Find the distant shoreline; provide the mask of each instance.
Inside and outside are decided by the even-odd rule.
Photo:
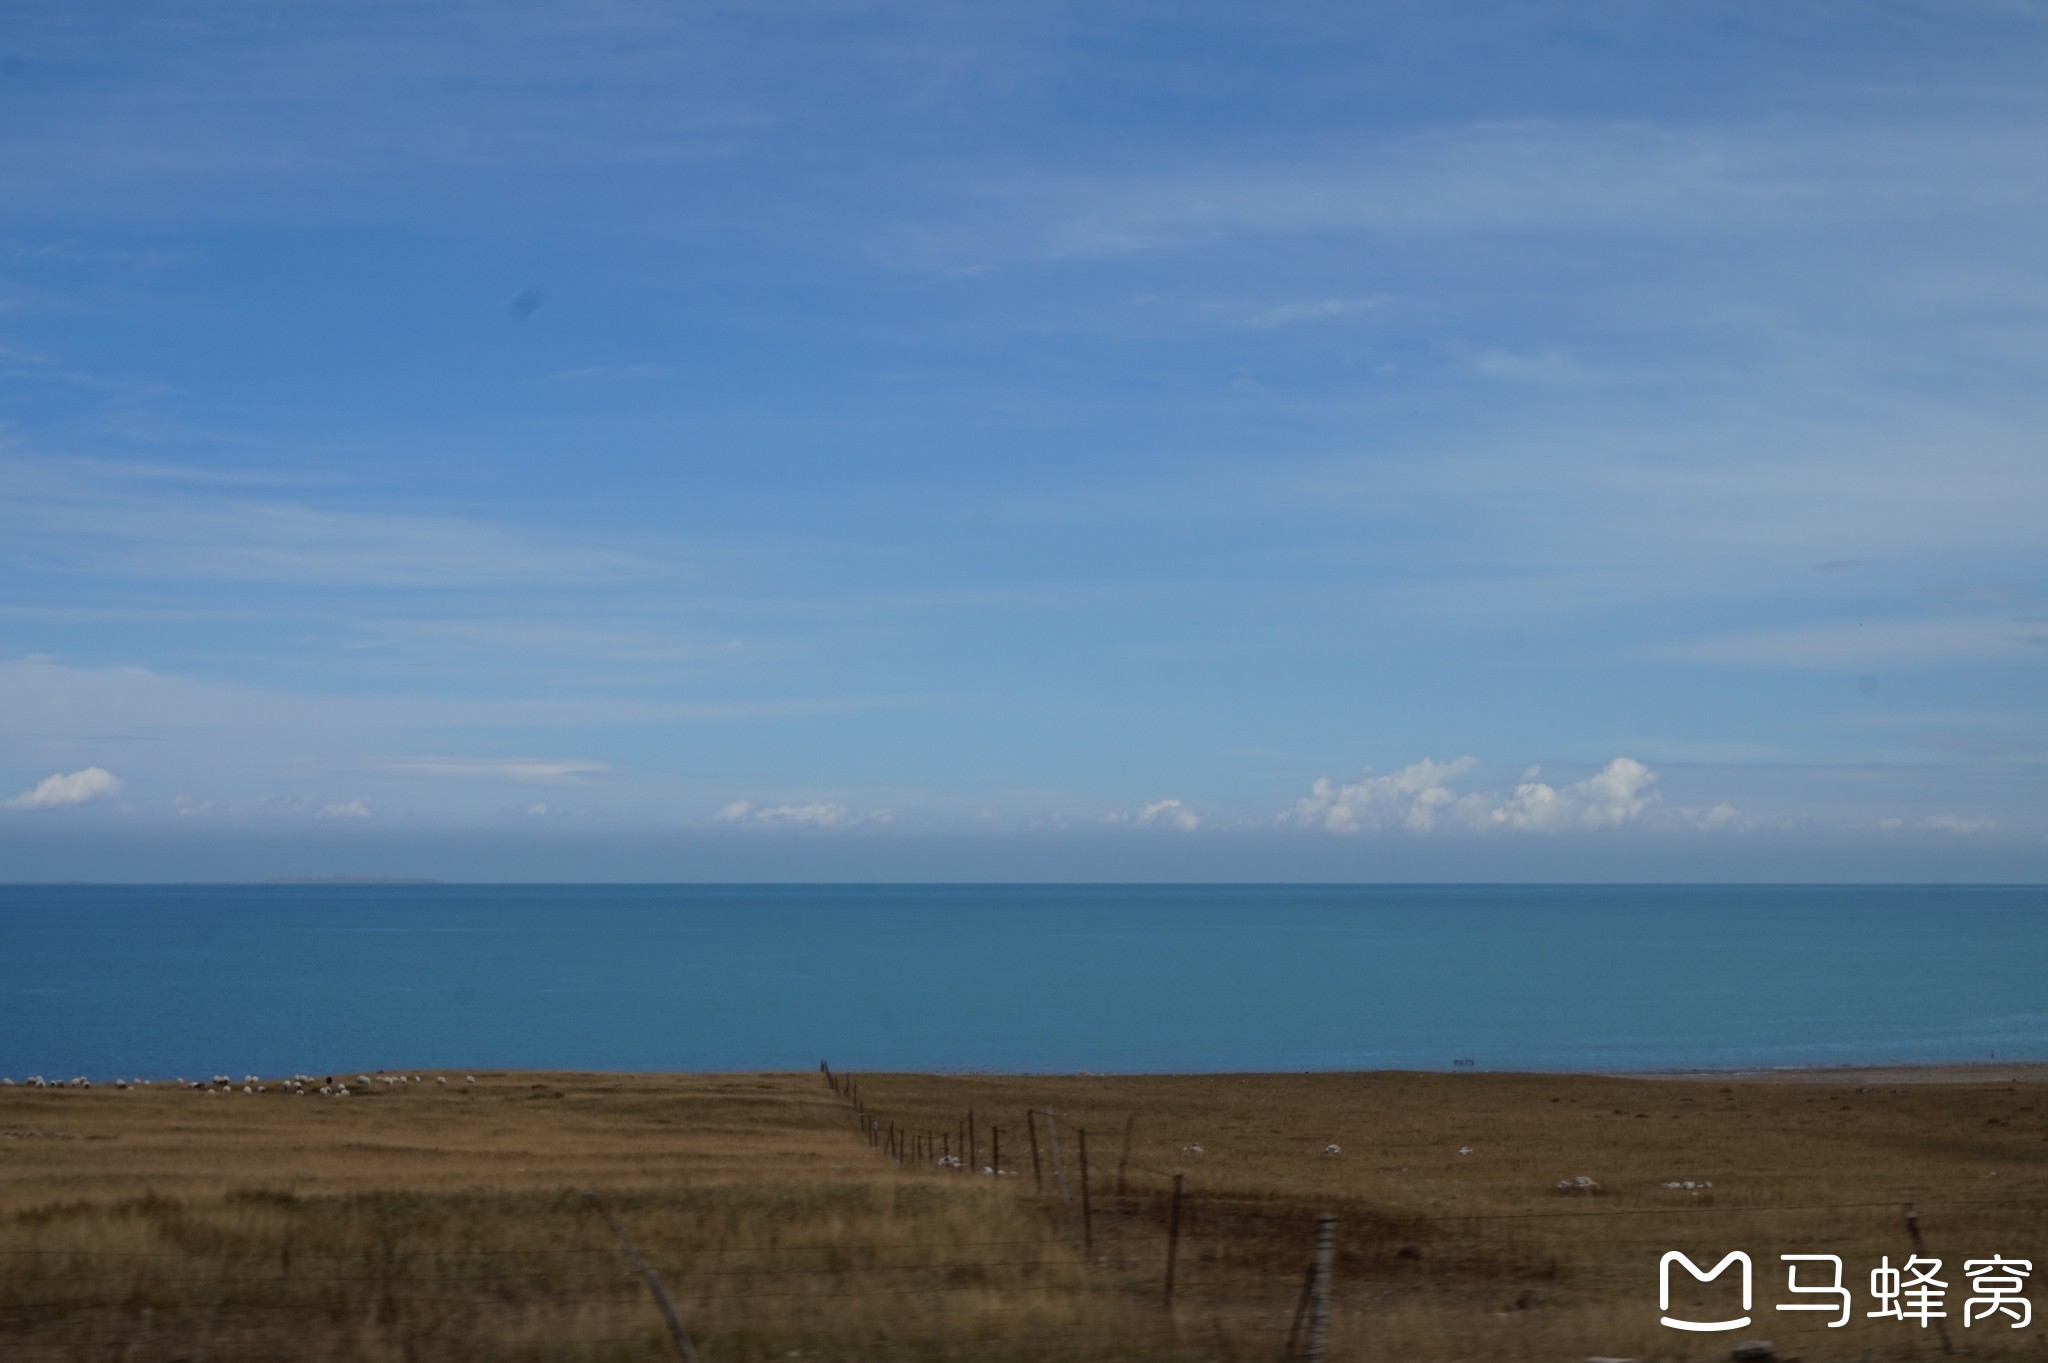
[[[436,878],[424,877],[333,876],[271,877],[258,883],[270,886],[385,886],[409,886],[442,885],[448,883]]]
[[[1515,1069],[1398,1069],[1154,1071],[1093,1071],[962,1069],[882,1069],[857,1071],[865,1077],[975,1080],[1095,1080],[1109,1083],[1139,1081],[1318,1079],[1361,1077],[1595,1079],[1744,1084],[1971,1085],[2048,1084],[2048,1061],[2022,1061],[1774,1068],[1623,1070]],[[629,1077],[697,1080],[736,1076],[808,1075],[809,1068],[676,1070],[514,1067],[414,1063],[398,1066],[319,1066],[323,1073],[375,1075],[418,1072],[464,1072],[501,1078],[546,1076],[558,1079],[614,1080]],[[175,1079],[138,1077],[132,1082],[175,1086]],[[114,1082],[111,1077],[91,1075],[94,1084]],[[0,1070],[19,1084],[21,1075]]]
[[[1702,1069],[1614,1072],[1613,1077],[1683,1081],[1736,1080],[1755,1083],[1845,1082],[1947,1084],[2015,1082],[2048,1083],[2048,1061],[1987,1061],[1890,1065],[1848,1065],[1832,1067],[1750,1068],[1719,1070]]]

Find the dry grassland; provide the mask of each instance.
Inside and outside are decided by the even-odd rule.
[[[909,1133],[955,1132],[971,1107],[981,1167],[1000,1127],[1004,1179],[892,1162],[861,1137],[850,1107],[815,1075],[644,1076],[480,1073],[478,1086],[380,1085],[345,1100],[233,1092],[0,1089],[0,1360],[418,1360],[648,1360],[674,1356],[645,1287],[579,1189],[592,1188],[663,1276],[707,1363],[779,1359],[1281,1359],[1321,1211],[1341,1218],[1330,1357],[1360,1361],[1724,1357],[1731,1336],[1686,1336],[1657,1325],[1656,1262],[1667,1248],[1707,1263],[1740,1248],[1758,1264],[1755,1335],[1806,1361],[1942,1357],[1934,1330],[1865,1317],[1869,1268],[1911,1254],[1900,1207],[1917,1203],[1928,1253],[1946,1260],[1952,1346],[1968,1358],[2048,1358],[2048,1317],[2025,1330],[1961,1323],[1964,1259],[2000,1254],[2047,1263],[2048,1112],[2039,1075],[1928,1085],[1893,1076],[1671,1081],[1570,1076],[1366,1074],[1166,1077],[856,1076],[867,1109]],[[1846,1330],[1786,1312],[1780,1253],[1840,1253],[1859,1314]],[[1054,1108],[1073,1204],[1061,1202],[1041,1127],[1042,1188],[1034,1184],[1024,1109]],[[1169,1175],[1186,1175],[1174,1308],[1163,1306]],[[1080,1131],[1087,1130],[1093,1246],[1083,1249],[1078,1180]],[[1583,1174],[1598,1193],[1562,1193],[1556,1183]]]

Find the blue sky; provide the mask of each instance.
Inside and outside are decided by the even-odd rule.
[[[2048,11],[2036,4],[635,4],[12,5],[0,23],[0,794],[0,878],[411,874],[493,878],[2048,878],[2048,85]]]

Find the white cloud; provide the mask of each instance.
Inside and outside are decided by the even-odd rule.
[[[882,810],[862,812],[837,803],[823,802],[761,806],[745,799],[724,805],[714,817],[721,822],[765,826],[828,828],[850,827],[865,824],[888,824],[894,821],[894,811]]]
[[[1739,829],[1745,826],[1745,821],[1739,807],[1723,802],[1715,805],[1703,812],[1691,811],[1689,815],[1697,827],[1706,831]]]
[[[171,806],[180,817],[198,817],[210,814],[215,808],[214,802],[200,800],[193,796],[180,794],[172,799]]]
[[[1146,805],[1135,813],[1115,812],[1104,816],[1103,821],[1108,823],[1166,827],[1190,833],[1203,825],[1202,817],[1180,799],[1170,797]]]
[[[1649,766],[1628,757],[1615,758],[1593,775],[1559,787],[1539,781],[1540,769],[1531,766],[1509,796],[1459,792],[1454,785],[1478,767],[1478,759],[1467,756],[1446,763],[1427,758],[1384,776],[1367,776],[1346,785],[1321,778],[1281,821],[1338,834],[1397,829],[1421,835],[1441,828],[1496,829],[1544,833],[1618,827],[1636,821],[1660,798],[1648,789],[1658,778]],[[1734,827],[1741,815],[1732,805],[1717,805],[1696,821],[1704,828]]]
[[[105,769],[93,766],[68,774],[54,774],[37,783],[32,789],[4,802],[4,808],[27,810],[47,809],[77,805],[116,794],[123,788],[123,782]]]
[[[371,817],[372,812],[367,800],[358,798],[342,803],[330,804],[321,809],[318,817],[325,819],[362,819]]]
[[[528,816],[535,817],[546,816],[549,812],[549,807],[544,803],[536,803],[527,807],[525,812]]]
[[[1467,756],[1443,764],[1427,758],[1384,776],[1366,776],[1356,782],[1339,785],[1324,777],[1315,780],[1309,796],[1298,801],[1289,819],[1298,824],[1340,834],[1400,827],[1412,832],[1429,832],[1460,799],[1450,786],[1478,766],[1478,759]]]
[[[1631,758],[1617,757],[1592,776],[1560,788],[1529,779],[1517,785],[1513,795],[1489,814],[1495,824],[1526,831],[1551,832],[1572,828],[1595,829],[1621,826],[1636,819],[1659,797],[1647,790],[1658,778],[1649,767]]]

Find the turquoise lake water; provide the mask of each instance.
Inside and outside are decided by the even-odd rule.
[[[1151,1071],[1451,1068],[1649,1069],[2048,1058],[2048,887],[469,886],[0,887],[0,1074],[111,1077],[494,1067],[707,1070],[804,1068]]]

